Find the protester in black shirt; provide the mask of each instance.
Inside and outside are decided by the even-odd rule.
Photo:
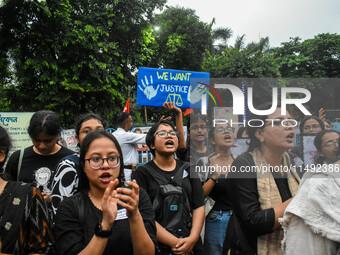
[[[66,156],[74,153],[74,152],[57,144],[58,138],[61,131],[61,125],[57,114],[51,111],[43,110],[35,113],[32,117],[28,129],[28,133],[33,141],[33,146],[28,147],[23,150],[19,150],[13,153],[9,159],[6,168],[6,172],[8,173],[12,180],[22,181],[28,183],[32,183],[42,191],[45,201],[51,202],[51,181],[53,176],[53,172],[59,160]]]
[[[121,149],[119,144],[112,134],[103,130],[98,130],[92,132],[85,137],[80,150],[80,167],[79,176],[80,180],[79,193],[64,199],[59,206],[55,219],[55,234],[58,254],[89,254],[94,255],[98,254],[141,255],[155,254],[156,230],[154,216],[149,198],[144,190],[139,188],[136,181],[127,182],[128,187],[123,187],[123,158]]]
[[[227,189],[225,179],[234,160],[234,159],[231,153],[231,148],[234,144],[234,129],[227,124],[216,124],[216,126],[211,129],[209,135],[211,143],[215,148],[215,153],[209,156],[199,159],[195,167],[196,172],[198,172],[204,184],[203,187],[204,194],[207,198],[206,204],[211,205],[211,199],[215,202],[212,208],[206,212],[204,248],[204,255],[222,255],[222,249],[228,223],[230,217],[232,213],[231,208],[230,194]],[[206,210],[209,208],[206,205]]]
[[[147,144],[155,158],[144,166],[141,166],[134,172],[132,177],[136,180],[139,185],[146,190],[152,202],[155,203],[154,201],[160,186],[147,169],[149,168],[166,178],[170,184],[176,174],[181,168],[185,163],[182,161],[174,159],[174,153],[177,149],[178,145],[178,138],[173,125],[168,121],[162,120],[152,126],[147,135],[146,140]],[[202,244],[199,237],[204,218],[204,206],[202,187],[199,178],[193,171],[191,174],[189,168],[183,170],[183,176],[182,187],[185,195],[189,200],[192,212],[192,217],[189,222],[183,222],[183,229],[188,225],[192,225],[189,235],[179,236],[166,230],[159,222],[164,219],[156,219],[157,233],[157,240],[160,242],[161,254],[188,254],[192,251],[196,254],[202,254]],[[185,205],[181,204],[180,207]]]

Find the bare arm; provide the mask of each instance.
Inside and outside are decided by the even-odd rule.
[[[280,227],[281,227],[281,225],[278,221],[278,219],[283,217],[284,212],[289,203],[291,202],[292,198],[291,198],[287,200],[286,201],[279,205],[274,207],[275,219],[275,223],[273,229],[274,230]]]
[[[166,230],[166,229],[157,222],[156,221],[157,235],[157,240],[162,243],[170,247],[175,247],[178,242],[179,239]]]
[[[194,247],[200,236],[200,234],[203,224],[205,216],[204,206],[201,206],[193,211],[192,226],[192,228],[189,236],[185,238],[180,238],[175,248],[171,249],[173,250],[175,254],[189,254],[192,250]]]
[[[176,128],[179,134],[179,145],[178,149],[183,151],[184,150],[186,149],[186,144],[184,135],[183,122],[182,110],[175,105],[175,103],[171,102],[167,102],[163,104],[163,106],[164,108],[175,113],[176,123]]]

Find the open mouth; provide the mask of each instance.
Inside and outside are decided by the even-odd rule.
[[[289,139],[291,141],[295,140],[294,139],[294,133],[290,133],[287,137],[287,139]]]
[[[232,138],[231,135],[225,135],[224,138],[225,141],[231,141]]]
[[[106,183],[111,181],[111,176],[112,178],[111,174],[107,173],[103,173],[100,177],[101,181],[105,182]]]
[[[175,143],[171,140],[167,140],[169,141],[166,141],[165,145],[169,146],[173,146],[174,144]]]

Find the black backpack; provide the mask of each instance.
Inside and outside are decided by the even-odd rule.
[[[190,232],[192,223],[191,206],[187,195],[185,191],[182,187],[183,175],[185,169],[190,168],[190,163],[186,162],[179,168],[175,175],[170,181],[164,176],[160,173],[152,168],[153,167],[147,165],[143,166],[157,182],[159,185],[155,198],[153,202],[153,209],[155,213],[155,218],[157,222],[161,225],[168,231],[177,237],[186,237],[190,235]]]

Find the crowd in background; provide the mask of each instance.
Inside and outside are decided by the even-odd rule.
[[[338,197],[340,190],[338,152],[340,134],[330,126],[321,108],[318,116],[308,116],[300,121],[300,142],[296,144],[294,123],[289,122],[293,117],[288,113],[282,116],[280,106],[270,115],[252,115],[248,117],[257,121],[253,126],[241,127],[235,133],[235,128],[227,124],[211,125],[206,116],[192,114],[187,125],[187,140],[184,135],[182,111],[171,102],[164,104],[164,108],[175,114],[175,125],[167,118],[163,117],[149,129],[148,133],[133,132],[133,118],[128,112],[117,115],[118,129],[112,134],[106,131],[106,123],[103,118],[93,113],[82,114],[74,123],[79,152],[72,151],[58,144],[61,125],[56,113],[44,110],[35,112],[27,129],[34,145],[15,152],[8,158],[11,140],[5,129],[0,126],[0,167],[7,163],[0,180],[0,254],[215,254],[340,254],[340,205]],[[303,135],[315,135],[314,144],[318,152],[314,162],[320,167],[308,172],[309,166],[304,162],[302,140]],[[137,167],[139,160],[137,147],[145,143],[152,154],[152,160]],[[246,138],[249,146],[247,152],[235,157],[232,152],[236,138]],[[268,109],[270,105],[264,104],[258,109]],[[288,125],[283,126],[281,121],[287,121]],[[257,169],[251,172],[244,169]]]

